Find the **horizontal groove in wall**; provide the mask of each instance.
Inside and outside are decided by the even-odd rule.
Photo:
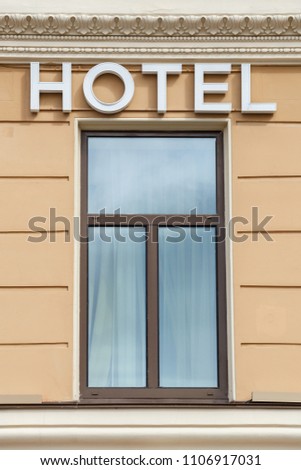
[[[141,113],[145,114],[150,112],[158,114],[157,109],[158,108],[147,107],[147,109],[136,108],[128,109],[123,110],[124,113],[133,113],[133,112],[137,113]],[[80,107],[73,107],[71,112],[80,112],[87,113],[87,112],[91,113],[95,112],[93,109],[89,107],[82,108]],[[41,113],[54,112],[62,112],[62,109],[54,108],[41,108],[39,112]],[[183,109],[178,109],[176,110],[172,109],[168,109],[167,112],[189,112],[194,113],[194,109],[192,108],[187,108]],[[100,112],[95,111],[101,117],[106,117]],[[116,115],[118,114],[117,112]]]
[[[86,74],[96,64],[90,63],[92,64],[84,64],[80,65],[76,64],[72,64],[72,73],[82,73]],[[4,69],[7,70],[12,69],[29,70],[31,65],[27,64],[0,64],[0,69]],[[61,64],[57,65],[49,65],[41,63],[40,66],[40,72],[61,72],[62,68]],[[125,64],[127,70],[132,73],[141,73],[142,69],[142,64],[133,65],[129,64]],[[181,74],[186,73],[194,73],[194,66],[187,64],[182,64]],[[240,69],[235,65],[237,64],[232,64],[232,68],[231,73],[240,73]],[[129,39],[135,41],[138,39],[129,37]]]
[[[298,128],[301,124],[301,120],[289,120],[285,121],[277,120],[270,121],[264,120],[254,120],[248,119],[250,120],[245,119],[247,120],[236,120],[235,123],[237,125],[246,125],[263,126],[261,125],[268,126],[278,126],[280,123],[282,126],[286,126],[292,127],[292,125],[296,125]]]
[[[44,229],[42,230],[0,230],[0,235],[23,234],[33,234],[52,233],[64,233],[68,234],[69,232],[69,230],[50,230]]]
[[[261,288],[278,289],[301,289],[301,285],[270,285],[252,284],[243,284],[239,286],[242,288]]]
[[[297,174],[298,175],[245,175],[237,176],[237,179],[288,179],[297,178],[295,179],[301,178],[301,175]]]
[[[158,114],[157,108],[147,107],[148,108],[144,110],[140,108],[125,109],[123,112],[130,113],[141,113],[150,112]],[[182,108],[180,109],[167,109],[167,113],[185,113],[187,112],[194,113],[194,108]],[[81,112],[85,113],[89,112],[93,112],[93,109],[89,108],[90,107],[84,108],[78,108],[74,107],[71,112]],[[63,110],[51,108],[45,108],[40,110],[40,112],[60,112]],[[204,113],[203,117],[206,118],[207,114],[205,115]],[[240,111],[238,110],[232,110],[238,112]],[[100,115],[103,113],[97,113]],[[215,114],[219,115],[221,114],[217,113]]]
[[[22,120],[11,120],[3,119],[3,121],[0,117],[0,124],[34,124],[67,124],[68,126],[70,125],[70,121],[54,120],[28,120],[24,119]],[[55,110],[55,111],[59,112],[63,112],[60,110]]]
[[[147,107],[147,109],[136,108],[128,109],[123,110],[123,113],[129,113],[127,114],[135,113],[139,113],[143,114],[148,113],[154,113],[159,116],[157,108]],[[190,108],[186,108],[176,109],[167,109],[167,115],[173,113],[191,113],[195,116],[196,114],[194,108]],[[216,116],[225,118],[225,113],[216,113],[208,115],[207,113],[197,113],[197,117],[205,119],[210,117],[216,117]],[[86,108],[81,108],[73,107],[72,112],[92,113],[93,109],[88,107]],[[45,108],[38,111],[43,113],[52,112],[62,112],[62,109],[52,108]],[[233,109],[231,113],[235,112],[239,113],[242,112],[238,109]],[[105,117],[101,112],[97,113],[97,111],[95,112],[101,117]]]
[[[297,343],[293,342],[292,343],[282,342],[271,342],[267,343],[263,342],[251,342],[249,343],[241,343],[241,346],[264,346],[262,347],[271,346],[301,346],[301,343]]]
[[[0,285],[0,290],[3,289],[47,289],[56,289],[69,290],[69,286],[65,286],[53,285],[49,286],[45,285]]]
[[[29,180],[33,179],[38,180],[36,179],[47,180],[64,180],[69,181],[69,176],[58,176],[34,175],[0,175],[0,179],[9,179],[7,180],[14,179],[20,179]]]
[[[89,65],[82,65],[72,64],[72,73],[87,73],[93,66],[93,64]],[[125,64],[128,71],[132,73],[141,73],[142,69],[142,64],[137,65]],[[194,65],[182,64],[181,74],[190,73],[194,73]],[[45,67],[41,64],[40,69],[42,71],[61,71],[61,66],[55,68]],[[240,73],[240,67],[235,64],[232,64],[231,73],[228,75]],[[134,40],[136,38],[128,38]],[[212,75],[216,75],[213,72]]]
[[[70,347],[68,342],[40,342],[38,343],[0,343],[0,349],[13,347],[14,348],[25,348],[32,347],[47,348],[51,347],[66,348]]]
[[[259,233],[276,234],[301,234],[301,229],[299,230],[291,229],[293,230],[287,229],[282,229],[284,230],[278,229],[274,229],[270,230],[239,230],[235,233],[240,234],[249,234],[256,233],[261,234]]]

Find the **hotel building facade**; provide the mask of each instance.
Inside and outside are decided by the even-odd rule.
[[[301,436],[301,80],[301,12],[297,1],[280,2],[192,1],[186,5],[178,1],[148,4],[136,1],[129,4],[88,0],[67,5],[47,1],[37,7],[27,2],[3,2],[0,13],[0,188],[1,192],[0,243],[1,256],[0,285],[0,448],[60,448],[103,449],[300,448]]]

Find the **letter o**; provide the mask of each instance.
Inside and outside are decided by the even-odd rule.
[[[108,63],[102,63],[95,66],[86,74],[83,84],[83,93],[88,104],[95,110],[99,112],[110,114],[116,113],[123,110],[129,104],[133,97],[134,93],[134,81],[129,71],[119,64],[107,62]],[[96,97],[93,91],[93,85],[96,78],[104,74],[113,74],[120,78],[123,82],[125,90],[121,98],[113,103],[107,103],[100,100]]]

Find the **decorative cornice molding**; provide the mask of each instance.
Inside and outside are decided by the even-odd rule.
[[[24,56],[28,55],[31,56],[35,54],[44,55],[60,56],[75,55],[85,55],[86,57],[100,55],[121,55],[125,54],[127,57],[139,55],[140,57],[159,54],[162,56],[197,56],[201,58],[204,54],[213,56],[218,55],[233,55],[246,57],[259,54],[270,55],[294,55],[300,59],[301,55],[301,47],[275,47],[262,49],[257,47],[210,47],[194,48],[188,47],[178,48],[166,47],[162,48],[158,47],[145,47],[142,49],[138,47],[72,47],[18,46],[0,46],[0,53],[9,54],[18,54]]]
[[[277,38],[290,36],[296,38],[301,37],[301,15],[225,15],[149,16],[139,16],[121,15],[117,16],[99,15],[74,15],[58,14],[54,15],[36,14],[1,14],[0,19],[0,39],[21,39],[21,37],[36,39],[47,37],[47,40],[56,39],[87,39],[120,37],[127,38],[145,38],[149,37],[172,38],[200,38],[205,37],[214,38],[222,36],[228,39],[237,37],[241,38],[248,37],[273,37]]]
[[[103,57],[109,59],[138,62],[142,60],[198,60],[209,59],[218,60],[231,58],[231,61],[252,60],[263,60],[271,62],[288,61],[292,63],[299,63],[301,54],[301,15],[225,15],[153,16],[149,15],[141,16],[118,15],[118,16],[77,14],[73,15],[61,14],[50,15],[40,14],[8,14],[0,14],[0,60],[7,61],[41,60],[46,61],[70,60],[74,63],[97,62]]]

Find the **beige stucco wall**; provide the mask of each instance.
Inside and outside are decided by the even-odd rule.
[[[74,168],[76,149],[74,118],[98,119],[103,116],[90,109],[83,97],[82,84],[88,65],[73,67],[73,112],[69,115],[61,113],[61,97],[53,95],[42,95],[41,110],[37,115],[29,111],[29,64],[0,66],[0,189],[1,193],[0,224],[1,271],[0,276],[0,395],[40,394],[45,402],[74,400],[74,388],[74,358],[79,352],[74,347],[74,323],[77,319],[73,293],[78,287],[74,272],[74,248],[72,233],[75,185],[79,185]],[[300,147],[301,127],[301,93],[300,88],[301,66],[268,65],[252,67],[252,101],[277,102],[277,113],[266,115],[248,115],[240,113],[240,66],[234,66],[230,77],[213,77],[214,81],[228,81],[230,91],[224,96],[210,96],[211,101],[231,101],[234,109],[230,116],[231,153],[226,155],[232,162],[232,173],[226,187],[232,187],[232,215],[250,218],[252,207],[258,207],[260,221],[267,215],[274,216],[267,226],[274,241],[268,242],[260,233],[257,241],[251,241],[252,225],[237,225],[236,234],[249,236],[245,242],[232,244],[233,262],[233,322],[235,337],[235,351],[236,401],[250,400],[253,391],[278,392],[299,392],[301,388],[301,319],[299,313],[301,302],[301,228],[300,224],[301,170]],[[168,79],[168,111],[163,119],[188,118],[210,119],[221,116],[195,115],[193,108],[193,66],[185,66],[182,75]],[[151,76],[142,76],[139,64],[128,67],[133,74],[136,86],[135,98],[124,112],[110,117],[113,130],[115,118],[158,118],[156,111],[156,79]],[[41,243],[28,242],[29,231],[28,220],[36,215],[47,219],[43,227],[51,232],[56,242],[45,241]],[[102,99],[114,100],[120,96],[122,88],[117,78],[104,76],[96,85],[95,92]],[[49,226],[49,208],[55,208],[57,216],[63,216],[71,221],[71,229],[58,222],[55,228]],[[43,66],[41,80],[60,80],[59,66]],[[64,241],[70,234],[71,242]]]
[[[63,3],[58,0],[44,0],[41,2],[33,4],[32,0],[2,0],[0,8],[0,12],[31,13],[81,13],[116,14],[153,14],[157,15],[162,14],[212,14],[254,14],[267,13],[271,14],[276,13],[300,13],[300,5],[298,0],[288,0],[284,2],[280,0],[239,0],[212,0],[209,2],[206,0],[191,0],[185,3],[180,0],[165,0],[163,3],[158,0],[149,1],[145,0],[131,0],[129,3],[122,0],[113,0],[109,3],[103,0],[86,0],[84,3],[80,0],[75,0],[71,3]]]

